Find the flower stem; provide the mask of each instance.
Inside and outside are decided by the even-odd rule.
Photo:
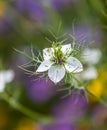
[[[79,80],[72,74],[72,76],[82,87],[83,85],[83,83]]]
[[[43,122],[48,123],[53,121],[54,120],[50,117],[47,117],[41,114],[31,110],[27,108],[18,102],[13,99],[13,98],[8,96],[8,94],[4,92],[5,93],[1,93],[1,95],[0,95],[3,100],[4,100],[11,106],[15,109],[19,111],[23,114],[29,117],[34,120],[39,122]]]

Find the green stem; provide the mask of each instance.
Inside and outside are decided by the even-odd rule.
[[[72,74],[72,76],[82,87],[83,85],[83,83],[79,80]]]
[[[43,115],[29,109],[25,107],[21,104],[16,101],[11,97],[9,97],[7,93],[2,93],[0,96],[1,96],[3,100],[4,100],[11,106],[15,109],[19,111],[23,114],[31,118],[31,119],[35,120],[39,122],[44,122],[48,123],[53,121],[54,120],[50,117],[43,116]]]

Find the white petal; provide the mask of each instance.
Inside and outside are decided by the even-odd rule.
[[[44,49],[43,50],[43,54],[44,60],[48,60],[52,58],[53,56],[54,51],[53,48],[46,48]]]
[[[70,56],[67,60],[67,64],[66,62],[65,67],[69,72],[76,73],[81,72],[83,69],[83,67],[81,63],[78,59],[75,58]]]
[[[61,49],[61,50],[64,54],[68,54],[72,51],[71,44],[66,44],[68,45],[63,45]]]
[[[53,63],[49,60],[44,60],[40,65],[36,71],[37,72],[42,72],[46,71],[50,68]]]
[[[62,66],[51,66],[51,67],[48,71],[48,75],[51,80],[55,83],[56,83],[63,79],[63,78],[65,74],[65,68]]]

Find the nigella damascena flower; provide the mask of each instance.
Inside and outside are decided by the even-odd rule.
[[[64,78],[66,72],[71,73],[77,73],[82,71],[83,69],[83,67],[80,61],[76,58],[72,56],[72,53],[73,49],[71,48],[71,44],[63,45],[60,44],[56,47],[54,44],[52,48],[47,48],[43,49],[43,56],[44,60],[40,65],[36,71],[37,72],[41,72],[48,71],[48,75],[50,79],[51,80],[55,83],[59,82],[60,81]]]

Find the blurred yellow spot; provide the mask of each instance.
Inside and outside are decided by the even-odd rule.
[[[4,14],[6,7],[5,1],[4,3],[2,0],[0,0],[0,16],[1,18]]]
[[[9,120],[8,113],[6,108],[2,103],[0,106],[0,130],[1,130],[7,126],[9,122]]]
[[[101,70],[100,69],[98,78],[91,83],[88,87],[88,89],[93,95],[94,96],[89,95],[90,100],[91,102],[95,102],[99,100],[97,99],[101,100],[100,99],[104,101],[106,104],[107,94],[107,70]],[[98,98],[95,98],[96,97]]]
[[[88,90],[93,94],[98,97],[102,97],[101,96],[103,92],[103,85],[101,81],[97,79],[98,80],[94,80],[91,84],[91,85],[88,86]]]
[[[105,94],[107,94],[107,88],[106,90],[107,80],[107,70],[101,70],[99,73],[99,77],[95,80],[88,86],[88,90],[94,95],[99,98]]]
[[[17,125],[15,130],[41,130],[39,125],[34,122],[34,121],[28,118],[22,118],[19,122],[19,124]]]
[[[22,118],[19,123],[16,129],[14,130],[34,130],[34,124],[32,120],[26,118]]]
[[[99,76],[100,79],[104,84],[107,83],[107,70],[103,70],[103,72],[102,70]]]

